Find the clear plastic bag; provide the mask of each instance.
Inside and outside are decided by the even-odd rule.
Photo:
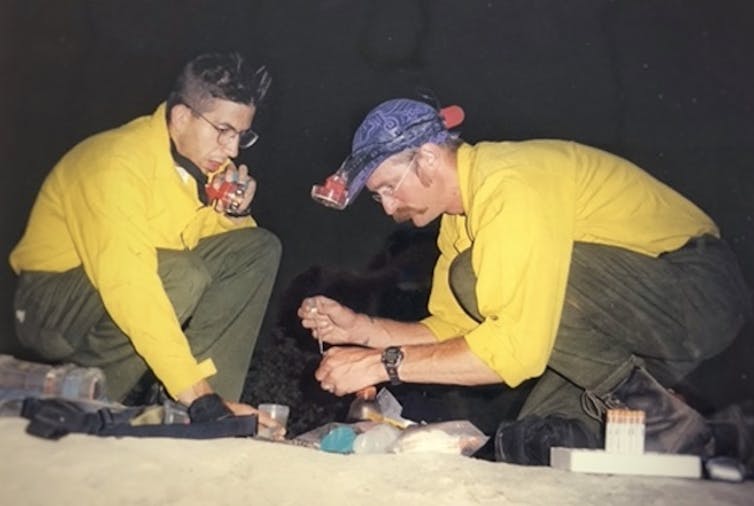
[[[391,448],[392,453],[405,453],[428,452],[455,454],[466,456],[471,456],[485,444],[490,439],[468,420],[456,420],[422,425],[414,425],[404,430]]]
[[[353,443],[353,453],[360,454],[370,454],[389,453],[396,442],[401,436],[403,432],[399,429],[392,425],[379,423],[374,426],[364,431],[357,435]]]
[[[315,448],[334,453],[353,453],[353,444],[357,436],[375,426],[375,422],[364,421],[350,424],[346,423],[331,422],[296,437],[292,442],[297,445]]]
[[[80,367],[69,363],[55,366],[47,364],[24,361],[8,355],[0,354],[0,400],[22,399],[26,397],[56,396],[76,400],[85,400],[106,401],[105,374],[101,369],[92,367]]]
[[[354,420],[361,420],[354,423],[329,423],[296,437],[291,443],[337,453],[397,453],[436,452],[471,456],[490,439],[468,420],[458,420],[428,424],[419,424],[401,417],[403,407],[388,390],[382,388],[373,401],[356,398],[349,409],[348,418]]]

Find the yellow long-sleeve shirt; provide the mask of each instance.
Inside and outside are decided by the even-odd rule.
[[[158,275],[157,249],[181,250],[194,248],[200,239],[235,228],[256,226],[251,218],[234,222],[198,201],[195,180],[175,165],[170,152],[170,142],[165,116],[165,105],[161,104],[151,116],[140,117],[121,127],[95,135],[78,144],[61,159],[44,181],[33,207],[25,233],[10,255],[10,263],[15,272],[28,271],[62,272],[81,265],[100,295],[111,318],[126,335],[172,396],[216,372],[212,359],[198,363],[194,357]]]
[[[443,215],[438,240],[440,256],[435,267],[429,305],[430,316],[423,321],[440,341],[463,335],[474,354],[499,374],[506,384],[514,386],[543,372],[552,350],[563,306],[573,244],[577,241],[616,246],[654,257],[682,246],[692,237],[708,234],[720,236],[715,223],[691,202],[632,163],[606,152],[571,142],[552,140],[533,140],[521,142],[480,143],[474,146],[463,144],[457,152],[458,172],[464,215]],[[476,294],[479,310],[484,319],[480,325],[463,312],[450,290],[448,276],[450,264],[457,255],[472,246],[472,265],[477,278]]]

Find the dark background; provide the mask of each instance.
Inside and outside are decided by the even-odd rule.
[[[347,152],[353,130],[366,112],[380,101],[397,96],[413,96],[417,85],[431,88],[444,104],[458,103],[467,111],[461,135],[469,141],[547,137],[571,139],[603,148],[629,158],[691,198],[714,218],[741,261],[748,283],[754,282],[754,110],[754,3],[750,0],[470,0],[148,1],[0,0],[0,158],[5,176],[2,191],[1,254],[4,259],[21,235],[35,195],[45,175],[64,152],[86,136],[149,113],[164,99],[182,63],[203,50],[238,50],[269,67],[274,77],[272,90],[254,125],[262,140],[240,159],[250,164],[260,187],[253,207],[256,220],[283,239],[284,256],[264,333],[274,326],[284,293],[294,278],[314,264],[359,271],[379,253],[395,226],[370,199],[361,198],[347,213],[319,207],[308,197],[311,185],[336,169]],[[0,272],[0,333],[12,335],[11,299],[15,279],[6,261]],[[735,377],[751,388],[751,354],[739,355]]]

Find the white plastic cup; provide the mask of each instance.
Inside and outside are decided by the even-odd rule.
[[[258,404],[258,410],[266,414],[284,428],[286,428],[288,416],[290,411],[289,406],[280,404],[268,403]],[[258,424],[257,437],[265,439],[275,439],[275,431],[264,426],[260,423]]]

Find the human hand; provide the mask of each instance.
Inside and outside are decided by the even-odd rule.
[[[353,344],[366,345],[366,339],[360,338],[357,331],[359,320],[359,314],[334,300],[324,296],[319,295],[314,297],[304,298],[297,312],[303,327],[311,330],[313,338],[332,344]]]
[[[280,425],[266,414],[247,404],[223,399],[222,402],[235,416],[257,415],[258,424],[270,428],[274,438],[278,439],[282,439],[286,433],[285,428]],[[189,406],[196,400],[204,396],[215,393],[206,379],[202,379],[182,392],[177,396],[177,400],[184,405]]]
[[[231,162],[222,173],[215,176],[210,183],[210,186],[214,192],[222,196],[214,200],[214,208],[217,212],[227,214],[232,217],[238,215],[246,215],[256,192],[256,182],[249,174],[247,165],[242,164],[238,168]]]
[[[226,406],[237,416],[257,415],[257,420],[259,425],[268,429],[272,434],[271,439],[282,440],[286,433],[286,429],[279,423],[273,419],[266,413],[259,410],[247,404],[230,401],[225,401]]]
[[[341,396],[356,392],[361,392],[376,384],[386,381],[387,375],[381,361],[381,350],[359,347],[345,346],[331,347],[326,351],[318,368],[315,372],[315,377],[323,390],[330,392],[337,396]]]

